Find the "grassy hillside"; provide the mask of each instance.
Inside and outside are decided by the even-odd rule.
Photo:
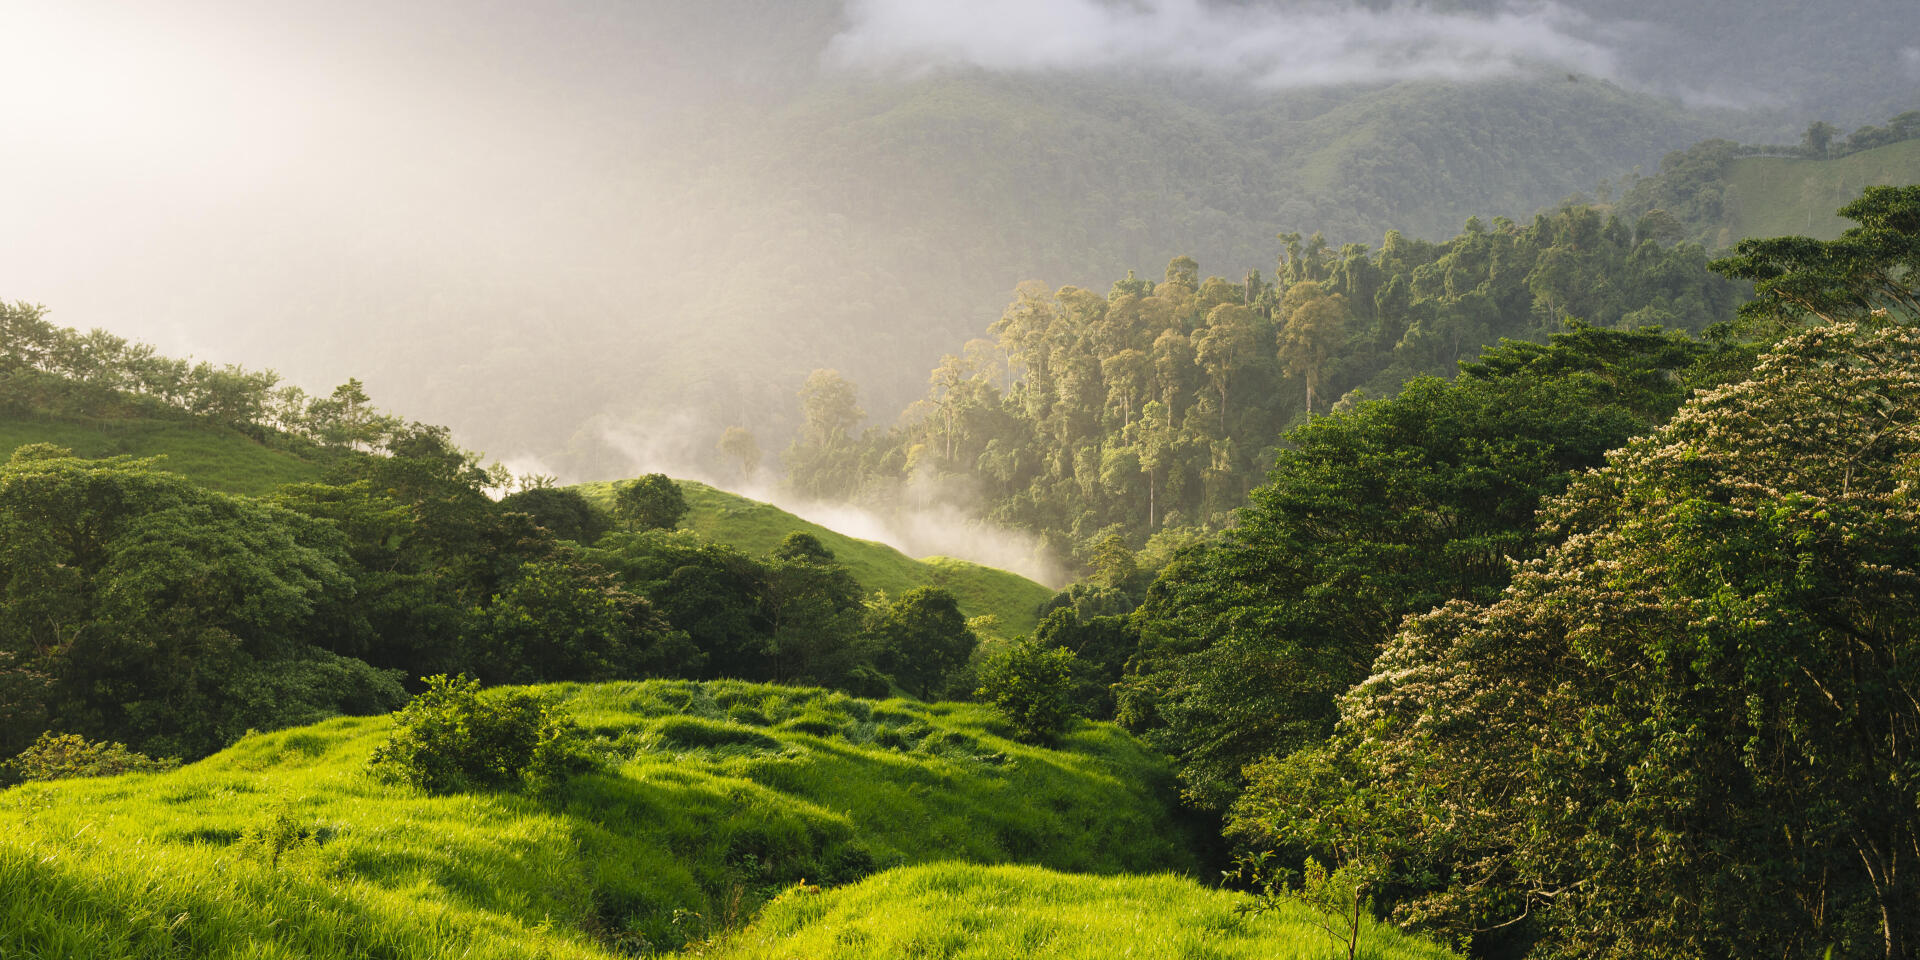
[[[768,897],[796,883],[842,885],[895,866],[954,859],[984,864],[1018,862],[1084,872],[1195,870],[1192,835],[1175,819],[1171,775],[1164,763],[1114,726],[1084,724],[1053,751],[1004,740],[988,710],[970,705],[862,701],[820,691],[741,684],[660,682],[548,687],[594,736],[608,769],[576,780],[550,801],[505,792],[431,796],[372,780],[365,763],[389,730],[389,718],[345,718],[246,739],[208,759],[170,773],[30,784],[0,792],[0,890],[0,957],[594,957],[679,947],[747,920]],[[265,841],[277,824],[307,839],[278,854]]]
[[[1855,199],[1866,186],[1920,183],[1920,140],[1911,140],[1864,151],[1834,160],[1812,160],[1752,157],[1732,160],[1727,171],[1727,233],[1729,237],[1803,235],[1832,240],[1852,223],[1834,215],[1836,209]]]
[[[932,557],[916,560],[885,544],[849,537],[803,519],[771,505],[691,481],[678,481],[691,510],[680,526],[757,556],[770,550],[792,531],[803,531],[818,537],[866,590],[882,590],[894,596],[919,586],[938,586],[953,592],[966,616],[994,615],[999,618],[1003,634],[1011,636],[1029,633],[1037,622],[1036,608],[1052,596],[1053,590],[1013,573],[950,557]],[[574,487],[602,507],[612,508],[613,483],[599,482]]]
[[[0,416],[0,460],[22,445],[41,441],[68,448],[81,457],[98,458],[125,454],[140,457],[163,457],[162,468],[184,475],[208,487],[227,493],[260,495],[284,483],[315,481],[321,476],[322,468],[285,452],[273,450],[232,429],[188,420],[47,418]]]
[[[1062,874],[1039,868],[942,864],[893,870],[839,891],[792,890],[779,897],[754,925],[732,939],[716,955],[727,960],[785,960],[796,956],[821,960],[868,960],[930,956],[970,960],[1131,957],[1147,960],[1316,960],[1341,954],[1303,908],[1253,917],[1237,910],[1245,899],[1174,876],[1091,877]],[[1368,923],[1361,934],[1362,955],[1385,960],[1452,957],[1447,951],[1406,936],[1385,925]]]

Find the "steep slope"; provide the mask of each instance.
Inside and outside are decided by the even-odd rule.
[[[429,796],[372,780],[365,763],[389,730],[389,718],[345,718],[246,739],[209,759],[170,773],[23,785],[0,793],[0,810],[13,825],[0,845],[0,956],[63,957],[456,957],[594,957],[677,948],[744,921],[772,894],[797,882],[844,884],[892,866],[943,860],[1026,863],[1086,872],[1193,870],[1192,835],[1176,820],[1170,773],[1162,760],[1110,725],[1083,725],[1052,751],[1005,740],[988,709],[968,705],[862,701],[820,691],[729,683],[650,682],[542,688],[578,717],[609,767],[576,780],[548,802],[506,792]]]
[[[681,527],[755,555],[764,554],[779,544],[789,533],[800,531],[816,536],[868,591],[880,590],[895,596],[920,586],[937,586],[952,592],[968,617],[990,615],[998,618],[1002,635],[1014,636],[1030,632],[1038,621],[1038,607],[1052,596],[1052,589],[1013,573],[955,558],[935,556],[916,560],[885,544],[847,536],[767,504],[693,481],[679,480],[690,510]],[[613,482],[598,482],[573,487],[605,509],[613,505]]]

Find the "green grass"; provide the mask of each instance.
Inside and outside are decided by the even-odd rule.
[[[1883,146],[1833,160],[1810,160],[1779,158],[1744,158],[1733,161],[1727,171],[1729,220],[1724,246],[1741,237],[1800,235],[1832,240],[1853,223],[1833,215],[1835,210],[1856,198],[1866,186],[1920,183],[1920,139]]]
[[[867,591],[883,590],[893,597],[920,586],[938,586],[953,592],[966,616],[992,615],[1000,619],[1000,633],[1010,637],[1030,633],[1038,621],[1037,608],[1054,594],[1050,588],[1011,572],[949,557],[932,557],[916,560],[885,544],[849,537],[803,519],[771,505],[691,481],[678,480],[691,512],[680,526],[757,556],[768,552],[791,532],[804,531],[818,537]],[[614,483],[596,482],[573,487],[601,507],[612,508]]]
[[[1189,879],[1169,875],[1106,877],[1063,874],[1032,866],[984,866],[950,863],[897,869],[836,891],[788,890],[753,925],[731,937],[715,955],[726,960],[884,960],[924,957],[983,960],[1017,957],[1038,960],[1100,960],[1122,956],[1147,960],[1316,960],[1344,956],[1303,907],[1255,916],[1240,912],[1245,897],[1206,888]],[[1380,924],[1366,923],[1360,937],[1360,957],[1449,959],[1453,954]]]
[[[1091,873],[1195,870],[1192,833],[1176,818],[1167,764],[1111,725],[1082,724],[1054,751],[1007,741],[988,710],[974,705],[858,700],[821,691],[727,682],[651,682],[539,688],[560,698],[591,735],[609,764],[545,800],[507,792],[432,797],[372,779],[365,762],[389,729],[389,718],[347,718],[246,738],[218,755],[169,773],[25,785],[0,792],[0,957],[595,957],[696,944],[748,921],[767,898],[798,883],[844,885],[891,867],[956,860],[985,864],[1017,862]],[[281,814],[313,836],[278,859],[249,837]]]
[[[262,495],[283,484],[319,480],[323,468],[285,452],[273,450],[232,429],[182,420],[47,418],[0,416],[0,459],[10,455],[16,447],[41,441],[70,449],[77,455],[91,459],[125,454],[140,457],[163,457],[161,468],[185,476],[209,488],[232,494]]]

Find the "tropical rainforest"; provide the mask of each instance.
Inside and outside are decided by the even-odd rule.
[[[79,435],[107,423],[166,422],[297,464],[304,473],[231,494],[147,456],[84,457],[47,441],[18,443],[0,474],[0,689],[16,835],[2,864],[13,890],[0,945],[41,956],[291,951],[329,955],[699,950],[755,956],[830,942],[850,957],[1003,950],[1039,955],[1127,937],[1096,918],[1140,896],[1217,919],[1144,918],[1157,955],[1334,947],[1394,956],[1452,949],[1478,956],[1907,956],[1920,903],[1901,866],[1920,854],[1911,740],[1920,726],[1909,638],[1920,595],[1911,489],[1919,456],[1920,187],[1881,187],[1846,205],[1839,239],[1745,239],[1717,261],[1576,205],[1422,246],[1392,235],[1380,253],[1289,236],[1278,275],[1225,282],[1176,257],[1163,280],[1121,279],[1107,295],[1026,288],[969,358],[948,357],[912,429],[851,438],[850,392],[831,375],[812,380],[791,483],[876,483],[877,465],[1039,463],[999,508],[1083,536],[1084,578],[1049,598],[985,591],[870,588],[802,523],[756,554],[680,526],[715,494],[659,475],[579,490],[481,465],[442,429],[380,413],[356,380],[312,397],[259,373],[174,360],[112,335],[60,329],[24,302],[4,309],[4,407],[14,430]],[[1151,894],[1088,874],[1221,872],[1225,902],[1185,878]],[[982,903],[1086,902],[1082,919],[1048,908],[983,920]],[[1261,481],[1231,451],[1275,429]],[[449,816],[463,825],[425,849],[398,838]],[[117,850],[151,841],[138,874],[106,870]]]
[[[1920,957],[1920,110],[1920,58],[1897,0],[1762,4],[1032,0],[980,8],[901,0],[422,5],[179,4],[164,17],[77,0],[72,10],[0,11],[0,31],[29,37],[0,68],[0,104],[24,133],[0,161],[11,238],[1,248],[0,390],[0,958],[1229,958],[1465,960]]]

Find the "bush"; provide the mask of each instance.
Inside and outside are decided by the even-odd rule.
[[[158,759],[129,750],[123,743],[87,740],[76,734],[55,734],[47,731],[22,753],[1,765],[11,777],[24,782],[116,775],[131,772],[159,772],[177,768],[180,762],[177,758]]]
[[[433,793],[524,784],[539,793],[556,787],[568,778],[595,765],[583,735],[573,721],[540,698],[520,691],[481,699],[478,680],[440,675],[427,678],[428,689],[411,700],[399,713],[388,742],[375,750],[370,763],[376,775],[389,782],[407,783]]]
[[[982,670],[978,695],[1002,715],[1021,739],[1036,743],[1050,743],[1069,727],[1078,715],[1074,703],[1076,658],[1072,650],[1047,648],[1031,638],[990,659]]]

